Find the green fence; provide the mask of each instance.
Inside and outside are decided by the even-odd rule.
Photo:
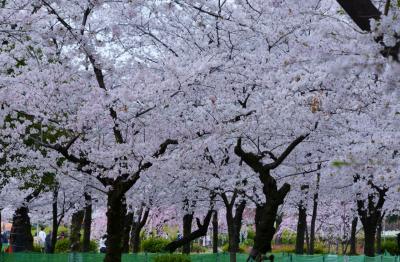
[[[10,254],[0,253],[0,262],[100,262],[104,259],[104,254],[79,253],[59,254],[26,253],[18,253]],[[279,253],[274,255],[274,262],[400,262],[399,257],[385,255],[373,257],[361,256],[320,255],[300,255]],[[210,253],[211,254],[191,254],[190,257],[192,262],[229,262],[229,254],[225,253],[214,254]],[[154,257],[161,254],[147,253],[140,253],[138,254],[125,254],[121,257],[123,262],[152,262]],[[247,254],[237,254],[237,262],[245,262],[248,256]]]

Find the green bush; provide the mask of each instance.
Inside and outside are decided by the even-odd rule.
[[[399,249],[395,240],[389,239],[391,240],[382,241],[382,250],[388,252],[392,255],[396,255],[399,254]]]
[[[208,249],[196,243],[193,243],[192,247],[191,248],[191,252],[196,253],[205,253],[207,250]]]
[[[166,246],[169,242],[168,240],[162,238],[158,238],[152,237],[154,238],[149,238],[147,239],[142,241],[141,246],[143,252],[156,253],[163,252]]]
[[[65,253],[69,252],[70,248],[70,243],[69,239],[61,239],[56,242],[55,249],[55,253]]]
[[[247,238],[249,239],[244,240],[243,245],[251,247],[254,245],[254,241],[255,240],[251,239]]]
[[[249,239],[254,240],[255,236],[255,232],[251,227],[248,231],[247,235],[247,239]]]
[[[281,238],[281,243],[284,244],[295,244],[296,240],[296,233],[290,230],[285,229],[282,231]]]
[[[179,254],[163,254],[165,255],[161,255],[154,258],[154,262],[189,262],[191,261],[189,257],[185,255]]]
[[[70,245],[71,247],[70,240],[66,238],[65,239],[59,240],[56,243],[55,249],[55,253],[68,253],[70,250]],[[97,252],[98,248],[96,241],[91,240],[89,246],[89,252]]]
[[[249,248],[245,245],[241,244],[240,243],[238,253],[245,253],[247,248]],[[229,244],[227,243],[222,246],[222,251],[225,252],[229,252],[228,249]]]

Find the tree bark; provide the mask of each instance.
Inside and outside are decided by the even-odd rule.
[[[382,245],[381,241],[382,227],[382,219],[380,219],[380,221],[378,223],[376,235],[376,248],[377,254],[382,254]]]
[[[10,236],[10,243],[12,247],[13,252],[29,252],[33,250],[33,237],[31,233],[31,226],[30,219],[28,214],[29,212],[28,207],[24,206],[20,206],[22,207],[17,208],[13,216],[13,220]]]
[[[111,190],[107,193],[107,239],[106,243],[107,249],[105,259],[104,257],[104,262],[121,262],[122,248],[122,233],[121,226],[124,222],[124,214],[126,214],[126,208],[124,196],[125,192],[120,189],[116,186],[117,187]]]
[[[236,208],[234,217],[233,214],[233,207],[235,199],[234,196],[228,206],[226,206],[227,212],[226,211],[226,216],[228,228],[228,233],[229,243],[228,250],[230,253],[230,262],[236,262],[236,254],[239,250],[240,237],[240,233],[242,222],[243,213],[246,203],[245,201],[240,202],[240,203]]]
[[[295,250],[296,254],[303,254],[304,252],[304,247],[305,233],[307,225],[306,217],[307,219],[306,209],[301,202],[298,207],[298,220],[297,227],[296,242],[296,246]]]
[[[218,253],[218,214],[216,210],[213,215],[212,223],[213,229],[213,253]]]
[[[198,218],[196,218],[198,229],[190,234],[168,244],[165,248],[165,250],[170,251],[168,252],[172,253],[178,248],[185,245],[198,238],[206,235],[207,233],[208,227],[212,218],[213,210],[209,210],[202,224]]]
[[[132,224],[131,237],[131,244],[133,252],[134,253],[138,253],[140,250],[140,243],[141,239],[140,238],[140,234],[142,229],[145,225],[147,221],[150,210],[151,209],[147,208],[146,209],[143,215],[143,205],[137,216],[137,220],[133,220]]]
[[[267,152],[274,161],[268,164],[264,164],[260,161],[264,156],[264,152],[259,155],[243,151],[241,144],[243,139],[239,138],[233,152],[238,156],[255,172],[259,175],[259,179],[263,186],[263,192],[266,198],[266,202],[256,207],[255,223],[256,225],[256,233],[254,241],[254,245],[250,255],[253,260],[259,261],[263,260],[263,256],[266,252],[271,251],[271,242],[276,231],[274,227],[275,222],[279,206],[282,204],[287,194],[290,190],[290,185],[286,183],[280,188],[278,189],[276,181],[270,174],[270,171],[280,166],[296,147],[299,144],[307,138],[309,134],[306,134],[298,137],[290,143],[290,145],[277,157],[270,152]]]
[[[191,232],[193,217],[193,213],[189,214],[187,214],[183,216],[183,238],[187,238],[190,236]],[[182,252],[184,254],[190,254],[190,247],[191,241],[189,241],[183,245]]]
[[[129,246],[130,234],[132,229],[133,219],[133,214],[132,212],[128,212],[125,216],[124,221],[123,231],[122,244],[122,252],[125,253],[129,253]]]
[[[357,242],[356,235],[357,229],[358,217],[354,217],[352,221],[351,229],[350,246],[350,255],[356,255],[357,252],[356,247]]]
[[[1,220],[2,222],[1,217],[2,209],[0,209],[0,236],[2,236],[2,233]],[[3,239],[0,237],[0,253],[2,249],[2,247]]]
[[[84,210],[79,210],[72,214],[71,222],[70,235],[71,252],[81,252],[80,230],[81,230],[83,220],[84,216]]]
[[[84,193],[85,203],[84,215],[83,228],[83,237],[82,252],[89,252],[90,250],[90,237],[91,233],[92,213],[92,199],[90,194],[86,192]]]
[[[365,243],[364,244],[364,254],[371,257],[375,256],[375,241],[376,229],[376,225],[369,225],[366,227],[364,226]]]
[[[56,186],[53,191],[53,195],[52,212],[52,226],[51,239],[51,243],[49,251],[49,253],[54,253],[55,248],[57,240],[58,226],[59,228],[58,217],[58,186]]]
[[[309,250],[309,254],[312,255],[314,254],[315,240],[315,229],[317,214],[318,203],[319,191],[318,193],[319,187],[320,177],[320,173],[317,173],[316,190],[316,191],[313,197],[313,208],[311,220],[310,229],[310,235]],[[321,165],[319,165],[319,168],[321,168]]]

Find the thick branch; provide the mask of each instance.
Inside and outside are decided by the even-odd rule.
[[[166,152],[168,146],[171,145],[177,145],[178,143],[178,141],[173,139],[167,139],[166,141],[161,144],[159,150],[153,154],[153,157],[157,158],[159,157]]]
[[[174,241],[168,244],[165,248],[168,251],[172,253],[177,249],[182,246],[198,238],[206,235],[207,233],[208,227],[210,223],[212,215],[214,211],[213,210],[209,210],[205,218],[204,219],[202,224],[200,223],[198,219],[197,218],[199,228],[188,236]]]
[[[305,134],[307,135],[302,135],[295,139],[286,149],[278,158],[277,160],[272,163],[265,165],[266,168],[270,169],[274,169],[280,165],[286,158],[286,157],[290,155],[290,154],[296,147],[299,144],[309,136],[309,134]]]

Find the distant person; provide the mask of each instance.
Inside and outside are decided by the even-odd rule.
[[[42,253],[44,250],[46,238],[46,233],[44,231],[44,227],[41,227],[41,229],[38,234],[39,239],[38,237],[39,245],[40,246]]]
[[[103,235],[101,239],[99,241],[99,249],[100,253],[106,253],[106,245],[107,235]]]
[[[51,238],[52,233],[51,230],[47,236],[46,235],[45,242],[45,253],[49,253],[51,252],[51,248],[52,236]]]
[[[58,236],[58,240],[62,240],[65,239],[65,232],[61,232],[59,238]]]

